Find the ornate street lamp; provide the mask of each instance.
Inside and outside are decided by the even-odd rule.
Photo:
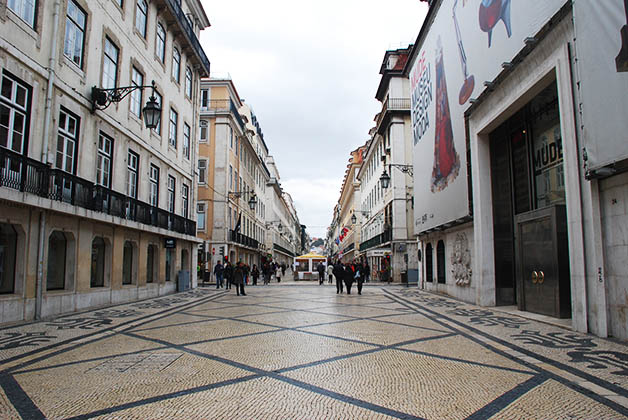
[[[146,127],[150,129],[156,128],[159,123],[161,115],[161,107],[155,96],[155,81],[153,80],[151,85],[145,86],[140,86],[136,85],[116,88],[104,89],[93,86],[91,94],[92,109],[91,112],[93,113],[97,110],[104,110],[112,103],[118,103],[125,97],[132,92],[136,90],[142,90],[146,88],[152,88],[152,93],[146,105],[142,110],[143,115]]]
[[[253,193],[251,197],[248,201],[249,208],[253,211],[254,210],[257,203],[257,199],[255,194]]]
[[[386,171],[385,169],[380,178],[381,187],[386,190],[389,186],[391,178]]]

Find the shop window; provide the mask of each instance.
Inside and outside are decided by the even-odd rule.
[[[166,252],[166,266],[165,281],[172,281],[174,277],[173,273],[174,269],[175,257],[175,250],[173,249],[167,249]]]
[[[137,273],[137,255],[136,246],[133,242],[129,241],[125,241],[124,245],[123,254],[123,284],[127,285],[136,283]]]
[[[74,248],[74,240],[63,232],[59,231],[53,231],[48,240],[48,254],[46,284],[46,290],[60,290],[72,288],[71,280],[73,279],[74,267],[74,260],[73,256]]]
[[[90,283],[90,287],[104,287],[105,283],[105,267],[106,243],[102,237],[95,237],[92,242],[91,276]]]
[[[425,259],[426,281],[429,282],[433,282],[433,248],[431,243],[428,243],[425,250]]]
[[[146,283],[153,283],[157,277],[158,269],[158,249],[156,245],[148,245],[147,254],[147,267],[146,265],[147,278]]]
[[[446,283],[445,258],[445,247],[444,243],[441,239],[437,244],[437,279],[438,283],[444,284]]]
[[[10,224],[0,223],[0,294],[7,294],[14,293],[15,289],[15,273],[16,263],[17,233],[14,227]]]

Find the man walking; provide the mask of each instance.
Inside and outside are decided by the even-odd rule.
[[[233,278],[233,268],[230,262],[228,260],[223,270],[223,273],[225,285],[225,289],[231,289],[231,286]]]
[[[320,262],[318,263],[317,269],[319,277],[319,285],[322,285],[324,281],[325,269],[324,265]]]
[[[219,259],[214,268],[214,273],[216,280],[216,287],[217,289],[222,287],[223,285],[223,267],[220,260]]]
[[[246,296],[244,291],[245,275],[245,270],[243,265],[241,261],[238,261],[233,273],[233,283],[235,287],[237,296]]]
[[[347,292],[347,294],[351,294],[351,289],[354,279],[355,274],[354,270],[354,266],[350,264],[345,265],[344,278],[345,285]]]
[[[343,265],[338,261],[334,264],[333,273],[334,277],[336,278],[336,282],[337,294],[342,293],[343,291],[344,269]]]
[[[329,262],[327,267],[327,271],[328,279],[329,284],[332,284],[333,280],[333,271],[334,267],[332,263],[330,262]]]

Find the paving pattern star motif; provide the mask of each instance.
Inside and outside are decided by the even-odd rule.
[[[0,329],[0,419],[435,419],[628,419],[628,348],[624,344],[571,331],[490,308],[482,308],[419,290],[395,286],[368,285],[361,295],[336,294],[334,286],[284,282],[280,285],[247,287],[247,296],[236,296],[234,291],[210,288],[74,314],[67,314],[54,319]]]

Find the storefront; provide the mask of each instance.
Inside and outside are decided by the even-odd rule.
[[[383,249],[378,249],[367,251],[366,256],[371,272],[370,279],[372,281],[389,281],[391,274],[391,258],[392,252],[390,248],[381,248]]]

